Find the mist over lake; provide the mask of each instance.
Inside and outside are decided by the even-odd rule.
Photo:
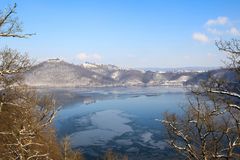
[[[101,157],[109,149],[129,156],[129,159],[154,159],[158,158],[171,159],[176,153],[168,146],[166,138],[166,133],[160,121],[162,118],[164,111],[181,113],[181,106],[186,105],[187,101],[187,92],[185,88],[179,87],[131,87],[127,88],[123,87],[118,87],[116,88],[97,88],[89,89],[85,88],[73,89],[39,89],[39,94],[47,93],[55,95],[57,102],[62,105],[62,109],[59,112],[55,120],[55,124],[57,131],[57,135],[59,140],[69,135],[71,141],[72,147],[79,150],[89,159],[96,159],[96,157]]]

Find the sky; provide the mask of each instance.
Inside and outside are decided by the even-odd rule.
[[[215,40],[228,40],[232,38],[240,38],[240,14],[239,10],[240,0],[203,0],[199,1],[191,0],[67,0],[0,0],[0,11],[16,2],[17,4],[17,16],[22,23],[23,33],[37,33],[29,39],[0,38],[0,48],[9,47],[24,53],[28,53],[31,58],[38,62],[51,58],[59,58],[72,63],[78,64],[88,62],[107,64],[112,64],[123,67],[161,67],[159,68],[174,67],[205,66],[212,67],[224,65],[222,61],[226,59],[226,54],[219,52],[215,45]]]

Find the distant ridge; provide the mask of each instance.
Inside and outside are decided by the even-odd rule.
[[[151,67],[147,67],[143,68],[136,68],[138,69],[146,71],[162,72],[206,72],[212,70],[220,69],[222,67],[181,67],[167,68]]]
[[[162,85],[179,86],[183,86],[189,82],[196,83],[196,77],[200,74],[197,72],[190,71],[184,72],[168,72],[164,73],[134,69],[123,69],[113,65],[96,64],[87,62],[83,64],[77,65],[66,62],[57,58],[58,59],[50,59],[46,61],[40,63],[34,66],[24,75],[25,79],[25,83],[30,86],[37,87],[103,87],[126,86],[157,86]]]

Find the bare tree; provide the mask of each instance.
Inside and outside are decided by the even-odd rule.
[[[118,154],[113,152],[112,150],[108,150],[104,156],[104,160],[128,160],[128,157],[125,155]]]
[[[2,11],[0,11],[0,38],[3,37],[12,37],[23,38],[27,38],[34,34],[21,34],[22,30],[21,24],[16,16],[15,18],[14,16],[16,13],[16,7],[17,7],[16,3],[12,6],[10,6],[6,9]]]
[[[41,159],[53,159],[56,155],[61,156],[61,153],[56,141],[54,130],[52,130],[51,124],[57,112],[55,108],[55,103],[51,97],[39,98],[35,92],[24,85],[20,79],[22,75],[30,66],[29,59],[25,56],[21,56],[18,52],[6,49],[0,53],[1,60],[0,65],[1,78],[0,80],[1,84],[0,99],[1,108],[0,117],[0,157],[7,159],[15,159],[24,160],[37,159],[41,157]]]
[[[228,54],[228,58],[230,61],[231,62],[227,64],[229,68],[236,70],[238,72],[240,72],[239,67],[240,69],[240,40],[236,39],[232,39],[231,41],[218,41],[217,40],[216,45],[220,51],[222,51]]]
[[[55,101],[50,97],[38,97],[34,90],[23,84],[23,74],[32,67],[31,61],[27,55],[23,55],[16,51],[5,47],[0,53],[0,160],[36,160],[55,159],[59,160],[64,159],[63,156],[62,151],[56,139],[54,130],[52,126],[52,122],[57,112]],[[14,6],[0,12],[0,38],[5,37],[27,38],[33,34],[21,34],[22,29],[20,23],[16,17],[14,17],[16,7],[15,3]]]
[[[232,70],[235,75],[235,79],[228,80],[213,76],[196,88],[192,89],[192,95],[189,100],[189,106],[185,108],[184,112],[181,115],[166,113],[163,122],[168,132],[170,145],[180,153],[189,159],[199,160],[222,159],[240,159],[240,89],[239,91],[240,83],[239,65],[240,45],[239,40],[234,39],[230,41],[220,41],[216,42],[216,45],[220,51],[228,52],[230,61],[228,66],[228,70]]]
[[[69,137],[65,137],[63,140],[62,145],[63,155],[63,159],[66,160],[84,160],[83,156],[79,153],[81,152],[73,151],[71,148],[70,139]]]

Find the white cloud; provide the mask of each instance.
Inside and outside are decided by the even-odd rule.
[[[205,43],[209,41],[208,37],[206,37],[208,36],[202,33],[196,32],[198,33],[193,33],[192,38],[197,41]]]
[[[94,54],[89,57],[97,61],[101,61],[102,57],[98,54]]]
[[[81,61],[86,61],[88,57],[88,55],[84,53],[81,53],[77,55],[77,58]]]
[[[207,26],[220,25],[224,25],[228,23],[228,17],[218,17],[215,19],[209,19],[206,23]]]
[[[91,62],[97,62],[101,61],[102,58],[101,55],[95,53],[95,54],[80,53],[75,57],[78,57],[76,58],[82,62],[88,61]]]
[[[240,36],[240,31],[235,27],[231,27],[229,31],[229,33],[235,36]]]
[[[220,36],[227,35],[236,36],[240,36],[240,30],[236,27],[229,27],[227,28],[223,29],[225,30],[219,30],[215,28],[207,28],[207,31],[213,35]]]
[[[215,28],[207,28],[207,31],[212,34],[215,35],[223,35],[224,33],[224,31],[219,30]]]

